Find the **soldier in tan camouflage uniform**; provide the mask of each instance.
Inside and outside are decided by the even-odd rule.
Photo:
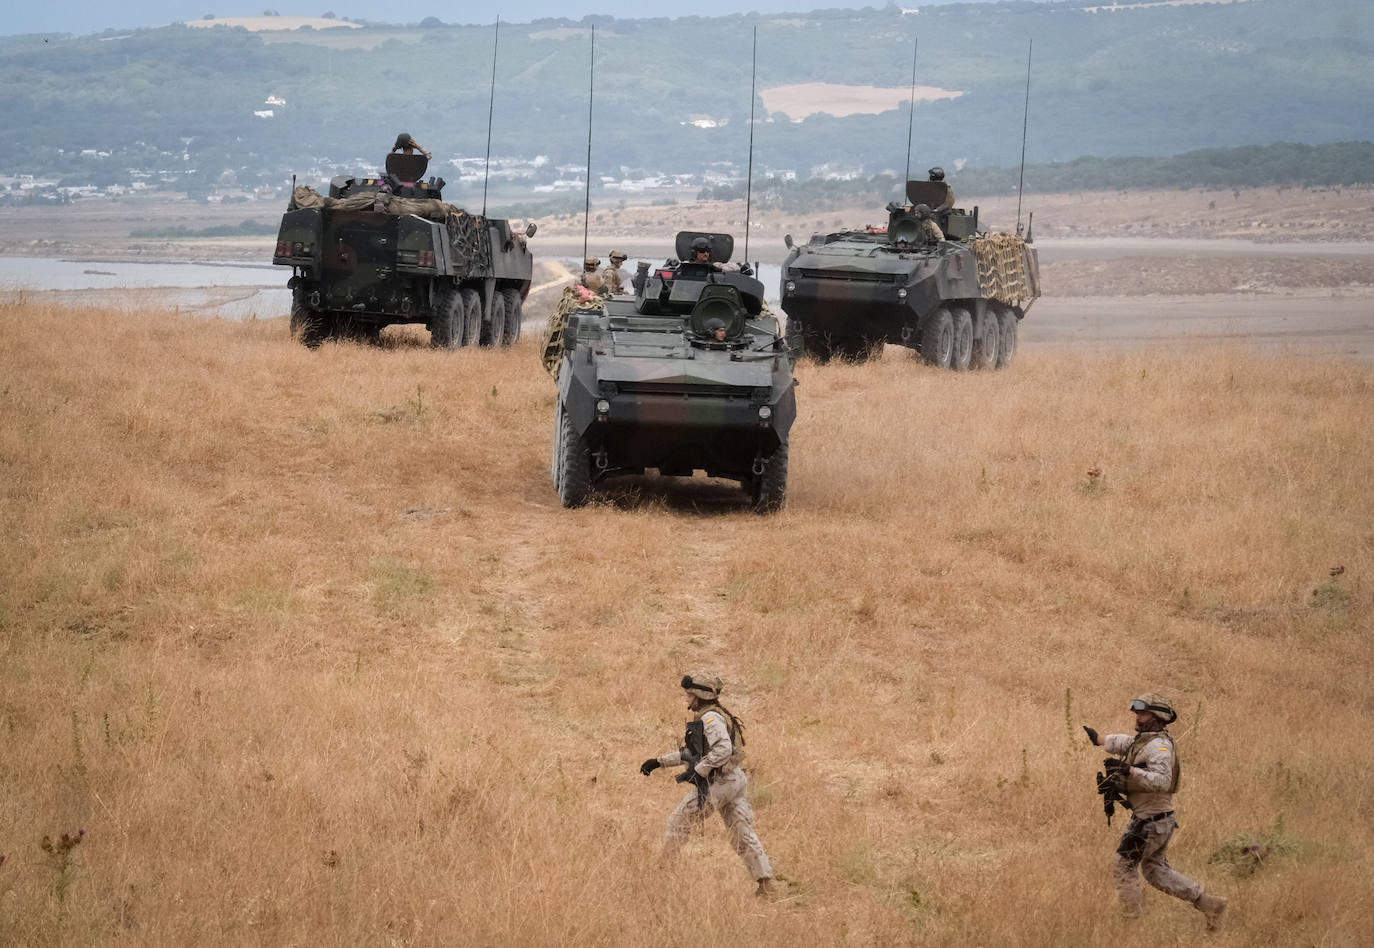
[[[1168,701],[1155,693],[1147,693],[1129,702],[1136,719],[1136,733],[1099,736],[1096,730],[1085,725],[1084,729],[1094,746],[1101,746],[1118,758],[1106,761],[1107,780],[1117,780],[1132,814],[1113,861],[1113,877],[1126,917],[1139,917],[1143,903],[1140,874],[1155,888],[1191,904],[1204,914],[1208,931],[1218,928],[1228,902],[1224,897],[1208,894],[1198,883],[1174,870],[1167,861],[1166,849],[1176,828],[1174,796],[1179,784],[1180,767],[1173,739],[1166,728],[1178,718]]]
[[[577,283],[596,293],[602,292],[603,281],[598,269],[600,265],[600,258],[590,257],[584,259],[584,269],[577,282]]]
[[[609,264],[601,273],[602,282],[606,293],[613,295],[619,295],[625,292],[622,280],[620,268],[627,258],[626,254],[618,250],[613,249],[609,255]]]
[[[719,812],[727,830],[731,844],[757,883],[757,894],[764,897],[775,891],[770,864],[753,826],[754,814],[747,795],[747,778],[741,766],[744,758],[742,723],[718,703],[722,687],[720,678],[708,673],[693,673],[683,677],[681,685],[687,694],[689,710],[693,712],[693,724],[699,722],[705,745],[698,756],[687,746],[644,762],[639,769],[644,776],[661,767],[673,767],[689,764],[690,770],[679,776],[679,783],[695,777],[699,786],[690,787],[668,820],[664,846],[664,856],[672,857],[676,855],[693,827],[702,823],[714,809]],[[689,740],[691,744],[692,727],[689,723]]]

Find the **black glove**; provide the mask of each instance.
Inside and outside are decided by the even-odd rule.
[[[1115,774],[1119,774],[1124,778],[1128,773],[1130,768],[1125,760],[1121,758],[1112,757],[1104,758],[1104,766],[1106,773],[1110,776]]]
[[[694,769],[688,768],[675,776],[675,782],[682,783],[692,781],[696,775]]]
[[[753,274],[753,269],[748,263],[742,263],[739,270],[742,275],[749,276]]]
[[[1089,726],[1083,725],[1082,727],[1091,742],[1096,747],[1099,743],[1098,732]]]
[[[655,758],[651,758],[644,761],[639,768],[642,775],[648,775],[661,766],[660,762]]]

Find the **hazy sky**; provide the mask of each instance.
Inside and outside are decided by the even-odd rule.
[[[107,0],[53,0],[45,3],[32,0],[17,0],[0,21],[0,35],[52,32],[82,35],[113,29],[162,26],[175,21],[198,20],[211,13],[218,17],[259,16],[268,8],[286,16],[317,16],[330,11],[340,17],[361,18],[390,23],[415,23],[431,15],[447,23],[492,23],[498,14],[504,22],[525,22],[544,17],[564,17],[578,19],[591,13],[624,18],[695,15],[713,16],[750,11],[765,13],[818,9],[884,7],[887,0],[694,0],[657,4],[640,0],[493,0],[487,3],[441,1],[393,3],[356,0],[308,0],[308,4],[289,4],[276,0],[133,0],[112,3]],[[904,6],[919,6],[919,0],[902,0]]]

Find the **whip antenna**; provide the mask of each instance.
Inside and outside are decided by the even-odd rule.
[[[591,25],[591,53],[589,71],[588,145],[587,147],[586,184],[586,196],[584,208],[584,229],[583,260],[587,260],[590,196],[592,133],[592,111],[594,83],[595,24]]]
[[[1021,154],[1020,177],[1018,187],[1017,234],[1021,234],[1021,214],[1024,179],[1024,174],[1026,143],[1026,137],[1028,125],[1028,110],[1031,69],[1031,56],[1033,48],[1033,39],[1028,41],[1027,74],[1025,96],[1025,108],[1023,118],[1023,138]]]
[[[748,254],[750,231],[750,220],[752,173],[752,153],[753,149],[756,70],[757,54],[757,25],[753,29],[753,57],[751,69],[750,121],[748,163],[746,193],[746,211],[744,260],[747,264],[749,259]]]
[[[913,55],[911,89],[909,107],[909,118],[908,137],[905,176],[902,183],[903,194],[905,194],[906,182],[910,180],[910,162],[913,126],[914,122],[914,97],[916,81],[916,69],[918,42],[918,38],[913,41]]]
[[[499,14],[495,26],[495,33],[493,47],[493,59],[491,87],[486,155],[486,163],[484,173],[484,184],[482,216],[485,217],[487,208],[487,189],[489,174],[492,130],[492,122],[494,111],[494,95],[496,79],[497,51],[499,40]]]

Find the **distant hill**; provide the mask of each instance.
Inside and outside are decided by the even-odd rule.
[[[592,163],[597,175],[666,173],[739,178],[748,160],[750,45],[758,32],[755,169],[796,176],[900,174],[905,165],[913,41],[918,83],[946,94],[917,100],[912,166],[1008,167],[1020,159],[1029,42],[1033,39],[1026,155],[1035,164],[1132,155],[1145,157],[1280,141],[1308,144],[1374,139],[1374,70],[1369,69],[1374,18],[1365,0],[1252,0],[1230,3],[1136,4],[1112,11],[1095,4],[1019,2],[819,11],[802,15],[556,20],[501,25],[491,142],[495,155],[541,162],[521,172],[529,183],[580,177],[586,157],[590,26],[597,26]],[[398,131],[407,130],[440,157],[484,155],[491,95],[493,27],[449,26],[431,18],[420,25],[272,31],[181,25],[92,36],[11,37],[0,40],[0,122],[17,132],[0,139],[0,172],[121,183],[132,171],[207,185],[227,176],[247,185],[342,168],[373,169]],[[769,115],[770,89],[824,82],[828,99],[851,104],[853,87],[873,87],[876,113],[814,114],[794,94]]]

